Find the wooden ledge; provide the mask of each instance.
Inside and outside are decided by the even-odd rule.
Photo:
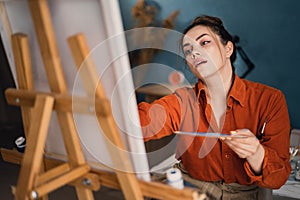
[[[142,190],[142,194],[146,197],[150,197],[159,199],[182,200],[182,199],[187,200],[204,200],[208,197],[204,194],[200,194],[195,190],[191,188],[185,188],[181,190],[159,182],[148,182],[141,180],[137,180]],[[117,189],[121,189],[119,182],[115,173],[101,170],[97,169],[92,169],[91,174],[96,174],[99,178],[100,185],[110,188]],[[23,154],[15,150],[10,150],[3,148],[0,149],[4,161],[9,162],[16,164],[21,164],[23,156]],[[44,161],[46,170],[50,170],[64,162],[59,160],[49,158],[45,158]],[[76,184],[78,187],[78,181],[74,183],[71,183],[71,185]],[[82,184],[81,187],[85,187]]]

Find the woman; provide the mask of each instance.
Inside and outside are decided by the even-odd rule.
[[[178,132],[177,158],[182,162],[177,166],[185,173],[184,178],[191,184],[200,188],[203,192],[207,192],[210,197],[217,199],[257,199],[258,187],[269,188],[279,188],[285,183],[290,173],[289,152],[289,137],[290,125],[287,107],[284,96],[279,90],[260,84],[241,79],[234,73],[232,62],[235,56],[235,46],[231,36],[225,29],[221,20],[217,17],[205,16],[199,16],[185,29],[182,41],[182,48],[189,68],[198,79],[198,83],[192,88],[182,88],[175,91],[175,93],[162,98],[150,104],[143,102],[138,105],[141,123],[145,140],[157,139]],[[216,139],[209,137],[195,137],[182,134],[182,132],[213,132],[226,134],[230,137],[220,137]]]

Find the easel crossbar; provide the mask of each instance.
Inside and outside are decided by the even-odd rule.
[[[84,114],[92,114],[96,113],[101,116],[105,117],[105,116],[109,115],[110,111],[110,104],[109,100],[99,98],[93,99],[86,97],[81,97],[62,94],[49,93],[45,92],[40,92],[24,90],[10,88],[5,91],[6,101],[7,99],[8,104],[16,106],[27,107],[33,107],[35,100],[38,95],[45,95],[53,97],[55,101],[54,103],[53,110],[64,112],[70,112]]]
[[[42,184],[50,181],[56,177],[60,174],[63,174],[67,172],[71,169],[69,164],[67,163],[63,163],[65,164],[62,164],[50,170],[49,170],[43,174],[38,177],[37,177],[36,181],[36,185],[38,186]]]
[[[80,177],[85,175],[86,174],[90,171],[90,166],[86,164],[83,165],[72,169],[67,172],[59,172],[56,177],[51,177],[54,178],[46,183],[43,183],[39,186],[33,189],[33,193],[37,194],[37,197],[46,195],[47,194],[62,186],[63,186],[70,182],[75,180]],[[43,175],[47,177],[47,173]]]

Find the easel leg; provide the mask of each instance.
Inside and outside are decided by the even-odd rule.
[[[99,125],[100,125],[107,139],[105,138],[106,146],[110,154],[115,167],[118,169],[122,169],[125,171],[116,170],[117,177],[122,189],[125,199],[130,199],[134,200],[143,199],[143,195],[136,176],[133,172],[133,168],[130,162],[130,159],[128,155],[121,150],[125,150],[125,146],[122,140],[115,122],[110,108],[110,104],[107,104],[107,111],[106,115],[102,115],[96,112]],[[102,99],[106,99],[106,95],[101,82],[98,82],[97,72],[93,62],[88,56],[90,51],[86,42],[84,35],[78,34],[68,39],[69,45],[71,50],[78,69],[80,68],[82,63],[85,63],[84,67],[79,71],[83,74],[80,74],[84,84],[86,92],[89,96],[95,95],[96,98]],[[96,109],[97,111],[97,104]]]
[[[67,94],[68,92],[66,82],[64,76],[63,69],[60,60],[59,53],[57,47],[56,41],[51,19],[50,12],[48,7],[47,0],[29,0],[29,5],[39,44],[41,50],[47,76],[49,84],[51,91],[56,93],[63,94]],[[76,167],[86,163],[85,158],[82,151],[80,142],[77,131],[72,114],[72,113],[61,112],[57,112],[58,119],[62,132],[63,138],[71,167]],[[79,199],[85,200],[90,199],[93,195],[91,190],[76,187],[77,194]]]
[[[32,71],[31,58],[28,38],[27,35],[21,33],[17,33],[13,35],[12,36],[12,46],[14,57],[16,68],[17,77],[18,85],[18,89],[24,89],[29,91],[33,91],[34,89],[34,82],[32,76]],[[29,129],[31,112],[31,108],[21,106],[21,109],[23,125],[25,134],[25,138],[28,138],[29,134],[28,135]],[[42,162],[41,165],[41,173],[44,172],[44,167]],[[45,196],[41,199],[46,200],[49,198],[45,195]]]
[[[33,109],[32,122],[29,129],[29,136],[27,140],[27,145],[22,163],[17,186],[15,200],[25,200],[29,199],[30,192],[34,186],[35,179],[38,175],[40,171],[40,164],[41,166],[43,156],[45,143],[49,125],[54,101],[53,97],[47,96],[37,96],[34,108]]]
[[[18,85],[18,89],[24,89],[30,91],[34,91],[32,73],[31,60],[29,44],[27,35],[19,33],[16,34],[12,35],[12,47],[16,69],[17,79]],[[23,124],[24,128],[25,135],[27,138],[28,134],[30,121],[31,110],[32,109],[27,107],[21,106]]]

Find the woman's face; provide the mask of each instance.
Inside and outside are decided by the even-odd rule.
[[[231,42],[229,42],[224,46],[221,42],[219,36],[210,30],[210,28],[205,26],[200,25],[194,27],[187,32],[183,39],[183,51],[187,62],[191,70],[195,76],[201,79],[204,79],[217,74],[217,73],[225,73],[224,69],[225,70],[231,70],[230,56],[232,53],[233,47]]]

